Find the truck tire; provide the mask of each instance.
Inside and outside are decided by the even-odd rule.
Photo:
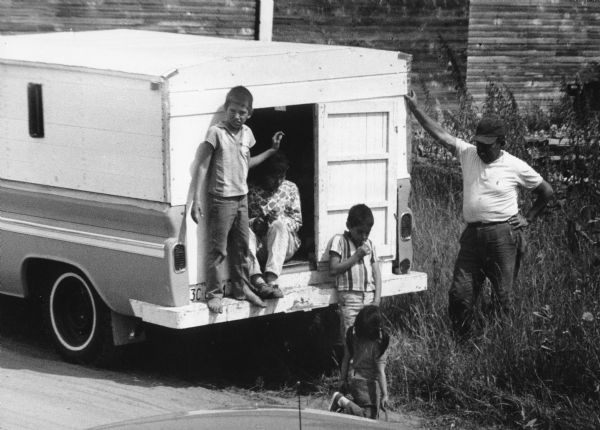
[[[70,271],[66,271],[58,275],[48,292],[45,305],[45,312],[51,335],[58,352],[66,361],[75,363],[92,364],[105,367],[114,364],[118,350],[113,343],[111,319],[110,311],[86,279],[80,274]]]

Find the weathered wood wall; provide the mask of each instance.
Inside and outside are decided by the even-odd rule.
[[[33,32],[76,31],[117,28],[130,28],[229,37],[253,39],[255,34],[257,15],[257,0],[91,0],[26,0],[12,1],[0,1],[0,34],[11,34]]]
[[[468,65],[467,85],[477,102],[482,102],[485,96],[485,88],[489,80],[504,83],[511,89],[520,105],[525,107],[532,102],[546,107],[559,96],[560,81],[563,76],[569,81],[573,81],[577,72],[593,61],[600,62],[600,1],[578,0],[471,0],[469,18]]]
[[[468,0],[275,0],[273,40],[280,41],[353,45],[402,51],[413,55],[412,76],[413,85],[419,88],[421,80],[443,105],[454,102],[452,92],[455,84],[446,72],[447,60],[442,54],[440,35],[449,44],[459,61],[462,74],[466,73],[468,10]],[[258,0],[36,0],[0,1],[0,35],[30,32],[75,31],[114,28],[133,28],[250,39],[255,38]]]
[[[467,75],[468,87],[478,103],[485,97],[485,88],[489,80],[505,83],[514,93],[520,104],[536,103],[545,106],[559,95],[559,83],[563,76],[569,80],[590,61],[600,62],[600,1],[587,0],[275,0],[273,40],[315,43],[344,44],[403,51],[413,55],[412,74],[413,87],[419,89],[422,82],[444,107],[453,107],[455,79],[451,77],[441,38],[448,44],[458,62],[459,72]],[[0,34],[117,28],[133,28],[250,39],[255,38],[258,0],[22,0],[18,1],[0,1]]]
[[[411,79],[414,87],[419,89],[422,81],[433,96],[439,99],[442,105],[455,105],[454,88],[456,84],[447,72],[448,62],[442,47],[442,38],[452,50],[458,62],[461,73],[466,74],[466,55],[468,31],[468,16],[469,0],[277,0],[275,4],[273,34],[273,40],[350,45],[401,51],[413,55]]]

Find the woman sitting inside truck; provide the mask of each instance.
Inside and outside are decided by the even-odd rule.
[[[299,248],[301,242],[298,236],[298,232],[302,224],[300,197],[298,187],[292,182],[285,179],[290,164],[285,156],[280,150],[252,172],[253,178],[250,183],[248,197],[250,229],[249,246],[249,269],[251,283],[257,294],[262,298],[282,298],[283,294],[278,286],[277,281],[285,261],[290,260]],[[264,274],[261,270],[261,262],[264,266]]]

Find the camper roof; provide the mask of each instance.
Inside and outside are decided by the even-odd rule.
[[[241,40],[161,32],[121,29],[109,30],[0,36],[0,63],[32,63],[88,69],[108,70],[130,74],[157,76],[167,76],[172,70],[193,67],[208,66],[216,61],[238,60],[248,58],[298,55],[329,54],[347,60],[341,62],[340,68],[348,70],[348,60],[354,58],[378,56],[380,61],[375,62],[372,68],[381,67],[380,60],[389,61],[397,60],[399,54],[394,52],[342,46]]]

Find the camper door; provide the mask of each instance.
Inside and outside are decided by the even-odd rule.
[[[393,258],[395,239],[396,184],[397,172],[397,153],[399,144],[398,123],[398,115],[399,108],[397,99],[369,100],[320,104],[318,108],[317,189],[315,201],[318,220],[316,224],[317,254],[322,261],[328,259],[327,246],[330,239],[334,234],[344,231],[349,207],[362,202],[370,207],[374,214],[375,222],[370,237],[374,243],[379,257],[384,259]]]

